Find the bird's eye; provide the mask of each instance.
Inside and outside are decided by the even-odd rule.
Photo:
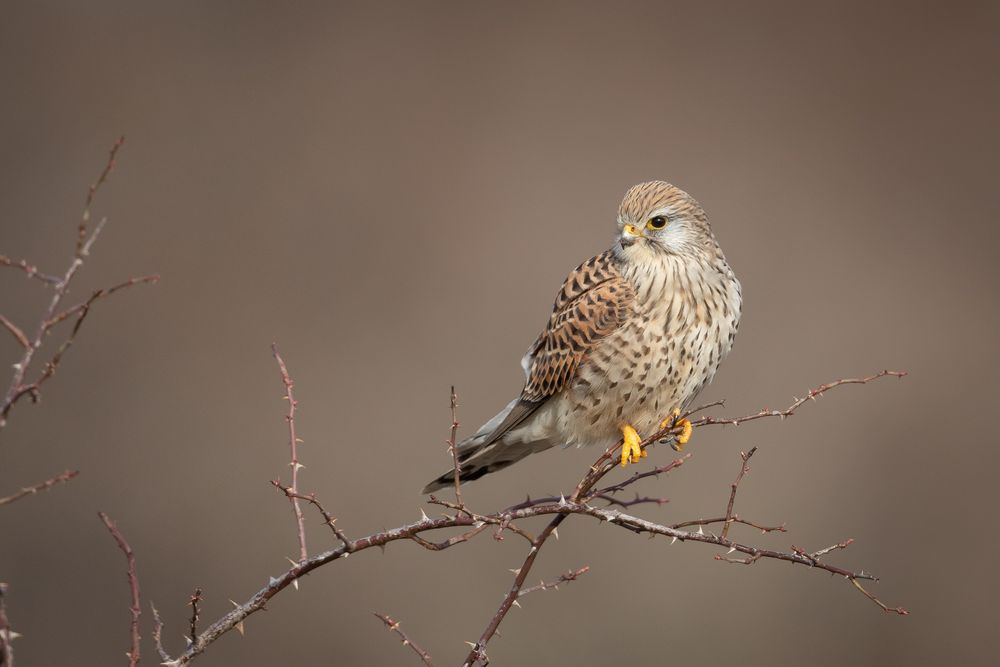
[[[663,229],[667,224],[667,219],[663,216],[656,216],[647,221],[647,228],[655,230]]]

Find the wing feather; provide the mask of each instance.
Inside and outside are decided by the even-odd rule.
[[[575,376],[579,366],[598,342],[614,332],[621,326],[631,311],[635,296],[632,286],[620,273],[617,261],[612,251],[607,251],[578,266],[566,279],[557,297],[547,326],[531,347],[525,360],[526,383],[519,400],[486,441],[483,446],[493,443],[532,414],[550,397],[556,394],[569,384]]]

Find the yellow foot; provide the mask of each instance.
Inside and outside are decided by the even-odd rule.
[[[628,462],[637,463],[641,457],[647,456],[647,454],[640,446],[641,438],[635,429],[630,425],[626,425],[622,427],[623,439],[623,444],[621,452],[621,466],[626,466]]]
[[[676,434],[675,442],[671,445],[674,450],[680,452],[686,443],[690,440],[693,430],[690,420],[684,418],[680,418],[680,408],[675,408],[672,413],[671,417],[664,419],[660,424],[661,429],[671,426],[681,429],[680,433]]]

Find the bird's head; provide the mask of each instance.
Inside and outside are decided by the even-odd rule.
[[[615,248],[621,255],[634,259],[647,259],[663,253],[679,255],[710,251],[717,246],[705,213],[696,200],[681,189],[662,181],[652,181],[633,186],[627,191],[620,206],[617,219],[618,237]]]

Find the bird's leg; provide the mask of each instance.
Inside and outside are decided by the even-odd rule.
[[[627,424],[622,427],[623,443],[621,453],[621,465],[624,467],[628,462],[637,463],[641,457],[645,457],[647,454],[640,446],[642,439],[634,428]]]
[[[681,432],[676,435],[675,442],[671,444],[672,448],[676,451],[681,451],[686,443],[690,440],[693,430],[690,420],[680,417],[680,408],[674,408],[671,416],[663,420],[660,424],[661,429],[671,426],[673,428],[680,428]]]

